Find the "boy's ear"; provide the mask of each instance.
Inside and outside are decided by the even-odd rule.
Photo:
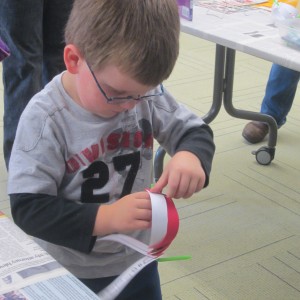
[[[67,70],[72,74],[77,74],[79,66],[82,64],[83,60],[83,58],[80,52],[76,46],[72,44],[69,44],[65,46],[64,51],[64,59],[66,67]]]

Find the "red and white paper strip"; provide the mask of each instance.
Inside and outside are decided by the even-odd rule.
[[[176,236],[179,228],[179,219],[176,207],[171,199],[162,194],[156,194],[148,191],[151,200],[152,212],[152,222],[150,244],[148,245],[137,240],[129,236],[122,234],[114,234],[97,239],[100,240],[107,240],[119,242],[135,250],[144,255],[144,256],[132,265],[121,274],[108,286],[98,294],[99,298],[103,300],[114,300],[127,285],[142,269],[162,255],[172,242]]]
[[[156,257],[157,256],[161,255],[169,246],[172,242],[176,236],[179,228],[179,219],[176,207],[171,199],[162,194],[155,194],[149,192],[151,198],[152,210],[152,223],[150,244],[150,248],[152,249],[151,253],[155,253]]]

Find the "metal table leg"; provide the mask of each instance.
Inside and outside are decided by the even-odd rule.
[[[203,120],[208,124],[213,121],[218,114],[221,108],[222,104],[224,86],[224,82],[225,60],[225,52],[226,54],[225,48],[219,45],[216,45],[215,58],[214,82],[213,87],[213,98],[212,105],[210,109],[207,114],[203,117]]]
[[[163,163],[166,152],[163,147],[159,146],[155,155],[154,162],[154,181],[157,182],[161,175],[163,171]]]
[[[268,115],[234,108],[232,101],[233,95],[234,68],[235,64],[235,50],[226,47],[226,63],[225,68],[224,97],[223,99],[224,103],[224,107],[228,114],[236,118],[252,120],[264,122],[268,123],[269,129],[269,138],[267,147],[262,147],[253,153],[256,157],[257,162],[264,165],[268,165],[274,158],[275,154],[275,148],[277,140],[277,126],[276,122],[274,118]]]

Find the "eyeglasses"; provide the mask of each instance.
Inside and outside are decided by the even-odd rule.
[[[98,81],[93,71],[87,62],[87,65],[93,77],[98,88],[104,97],[106,98],[108,104],[109,103],[114,104],[118,104],[126,102],[133,100],[135,101],[148,100],[153,97],[159,96],[163,96],[164,94],[164,88],[162,84],[160,84],[160,90],[158,93],[145,95],[141,96],[141,95],[136,96],[116,97],[108,97]]]

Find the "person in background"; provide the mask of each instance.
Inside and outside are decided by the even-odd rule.
[[[19,119],[22,112],[33,95],[40,91],[54,76],[64,70],[63,52],[64,46],[63,31],[72,6],[73,0],[28,0],[24,1],[16,0],[0,0],[0,36],[10,49],[11,55],[3,61],[4,108],[4,128],[3,149],[6,168],[8,165]]]
[[[300,72],[292,70],[273,63],[266,87],[265,95],[262,102],[260,112],[272,116],[276,121],[278,128],[285,124],[287,116],[292,106],[296,92],[300,76]],[[264,140],[269,131],[269,128],[267,123],[256,121],[252,121],[247,124],[243,130],[242,135],[249,143],[258,143]]]
[[[180,22],[176,0],[75,0],[66,28],[64,58],[67,70],[58,75],[39,93],[32,98],[22,114],[15,139],[9,166],[8,191],[10,196],[12,215],[17,225],[30,235],[35,237],[38,243],[60,263],[97,294],[140,257],[139,253],[119,243],[103,241],[96,238],[114,233],[127,234],[149,245],[152,215],[150,197],[147,191],[153,181],[153,138],[172,156],[158,181],[150,190],[155,193],[161,193],[164,188],[167,196],[173,198],[188,198],[208,185],[215,148],[212,130],[204,121],[181,104],[177,103],[172,95],[161,84],[171,74],[179,53]],[[117,299],[162,299],[157,263],[154,261],[137,274]]]

